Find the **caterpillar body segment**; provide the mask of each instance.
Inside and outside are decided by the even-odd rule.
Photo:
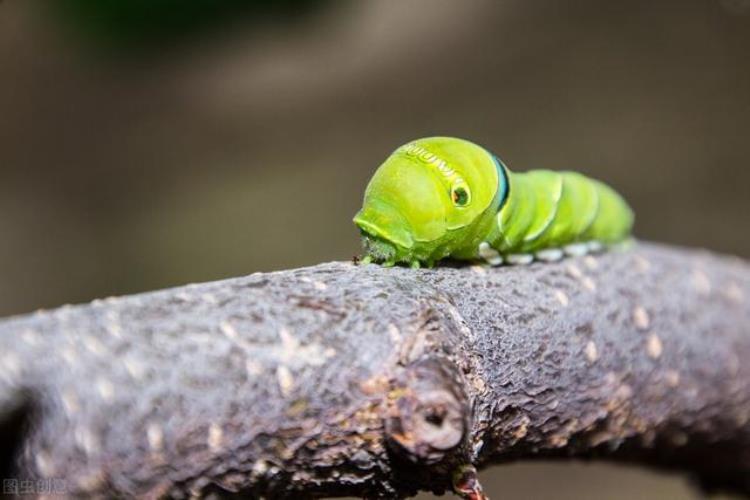
[[[603,243],[615,243],[628,234],[632,225],[632,215],[629,208],[622,198],[605,184],[574,172],[557,172],[546,170],[536,170],[525,173],[510,173],[512,196],[498,214],[499,238],[490,244],[502,253],[526,253],[572,243],[595,241]]]
[[[363,206],[353,220],[362,233],[366,259],[390,265],[401,262],[416,266],[423,264],[430,266],[440,259],[483,260],[491,264],[525,264],[534,260],[555,261],[567,254],[577,255],[623,241],[629,237],[633,222],[633,213],[622,197],[605,184],[575,172],[544,170],[536,170],[520,173],[511,172],[498,158],[484,148],[465,140],[445,137],[434,137],[413,141],[399,148],[378,168],[366,189]]]

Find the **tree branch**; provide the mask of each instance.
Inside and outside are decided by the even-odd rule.
[[[417,270],[336,263],[184,287],[11,318],[0,323],[0,432],[6,477],[63,479],[69,494],[145,495],[152,497],[241,493],[274,497],[341,495],[390,497],[455,488],[468,498],[479,496],[472,468],[523,458],[594,457],[688,470],[706,486],[750,493],[750,266],[742,261],[701,252],[642,244],[631,251],[514,268],[463,267]]]

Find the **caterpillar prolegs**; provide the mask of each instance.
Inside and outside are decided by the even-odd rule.
[[[390,265],[404,263],[414,266],[431,265],[442,259],[483,260],[493,265],[505,263],[524,264],[536,260],[548,261],[560,259],[564,254],[579,255],[628,240],[633,222],[633,212],[621,196],[605,184],[575,172],[564,171],[536,170],[520,173],[511,172],[498,157],[476,144],[458,138],[434,137],[416,140],[397,148],[376,171],[366,188],[363,206],[353,219],[362,234],[366,260]]]

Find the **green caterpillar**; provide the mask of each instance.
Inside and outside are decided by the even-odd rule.
[[[465,140],[446,137],[417,139],[399,148],[377,169],[366,189],[363,206],[353,219],[363,235],[364,262],[380,262],[386,265],[405,263],[415,267],[422,265],[432,266],[441,259],[486,260],[490,265],[531,263],[534,259],[553,262],[567,255],[581,255],[628,239],[633,223],[633,212],[621,196],[604,184],[577,173],[536,170],[514,174],[495,156],[482,147]]]

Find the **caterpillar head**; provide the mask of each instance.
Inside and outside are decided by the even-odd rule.
[[[353,219],[363,235],[365,253],[370,259],[391,264],[398,262],[433,262],[448,255],[466,243],[473,227],[485,214],[498,193],[500,177],[494,158],[484,149],[470,142],[454,138],[436,137],[413,141],[399,148],[378,168],[366,189],[363,206]]]

